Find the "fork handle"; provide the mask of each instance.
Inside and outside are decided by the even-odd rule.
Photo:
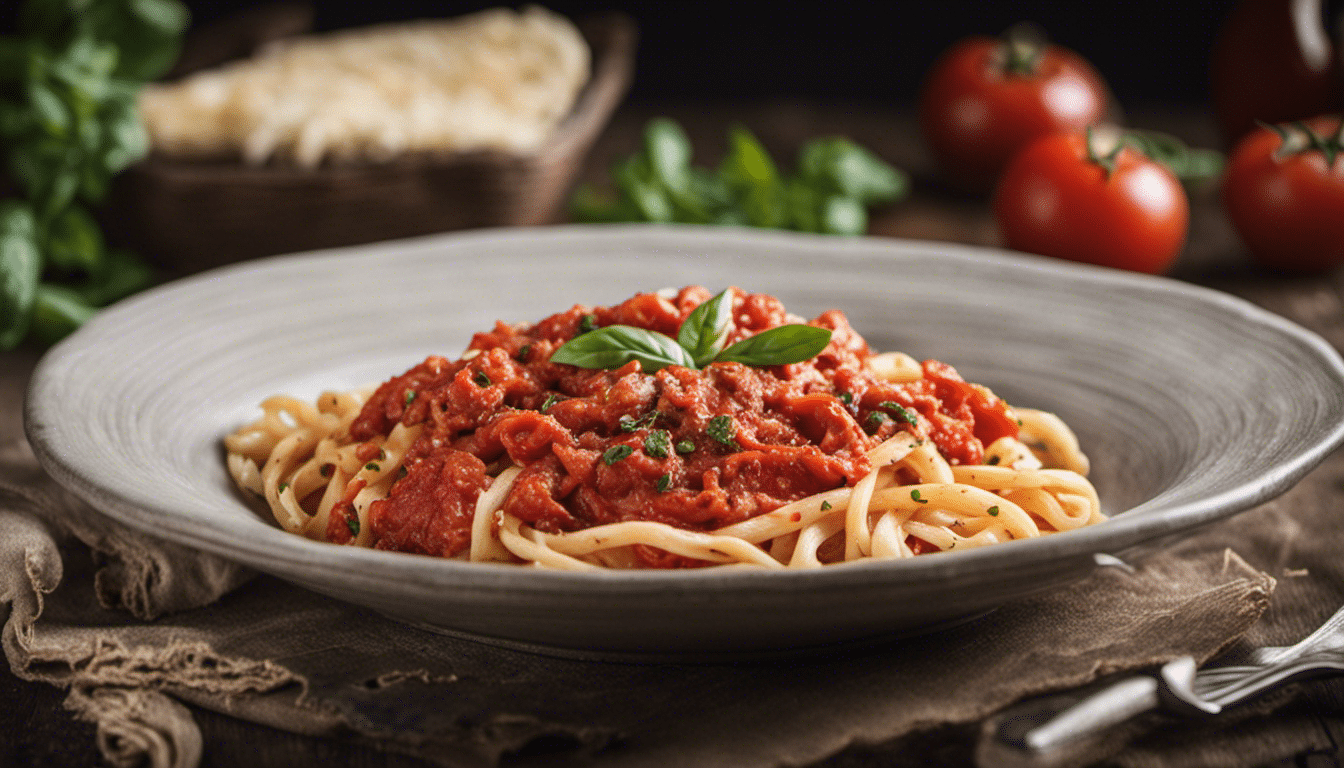
[[[1039,753],[1052,751],[1066,744],[1106,729],[1144,712],[1157,708],[1160,703],[1160,684],[1154,676],[1139,675],[1119,681],[1071,703],[1053,713],[1037,711],[1009,712],[1000,720],[999,737],[1011,745]],[[1044,716],[1044,722],[1030,727],[1023,732],[1023,720],[1039,722]]]

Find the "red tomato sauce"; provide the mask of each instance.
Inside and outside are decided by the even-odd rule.
[[[560,532],[620,521],[649,520],[702,532],[745,520],[806,496],[857,482],[872,469],[865,453],[902,429],[931,441],[951,464],[981,463],[985,445],[1002,436],[1017,436],[1017,424],[1006,405],[986,389],[963,381],[951,367],[933,360],[923,363],[924,380],[903,385],[880,381],[863,367],[871,351],[840,311],[827,311],[808,323],[833,331],[828,347],[808,362],[755,368],[735,362],[712,363],[700,371],[672,365],[649,375],[635,361],[615,370],[590,370],[548,362],[553,351],[591,328],[623,323],[675,336],[684,318],[712,294],[702,287],[687,287],[671,299],[643,293],[613,307],[574,307],[533,324],[505,325],[475,335],[461,360],[434,356],[378,387],[352,425],[351,436],[363,442],[388,433],[397,423],[424,428],[406,456],[405,473],[370,510],[369,521],[377,548],[451,557],[468,547],[475,501],[495,473],[512,464],[524,467],[502,508],[543,531]],[[739,292],[735,296],[729,344],[791,321],[775,297]],[[686,564],[646,546],[639,555],[651,565]],[[708,427],[715,416],[731,419],[731,438]]]

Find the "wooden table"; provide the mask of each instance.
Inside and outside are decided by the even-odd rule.
[[[985,200],[941,192],[932,176],[911,114],[879,105],[820,104],[789,101],[749,105],[632,106],[622,110],[594,148],[582,176],[587,181],[601,180],[614,159],[636,148],[644,121],[655,115],[669,115],[681,121],[693,139],[698,164],[713,164],[722,155],[728,125],[737,121],[749,127],[786,168],[804,139],[825,134],[846,135],[914,174],[915,195],[898,205],[875,212],[870,228],[873,235],[998,245],[998,237]],[[1339,349],[1344,349],[1343,272],[1307,277],[1274,276],[1254,270],[1218,205],[1216,190],[1208,189],[1193,193],[1191,240],[1171,276],[1234,293],[1318,332]],[[75,721],[61,706],[64,693],[49,686],[22,682],[0,664],[0,766],[98,764],[93,726]],[[288,734],[205,711],[195,711],[206,741],[205,766],[408,766],[422,763],[405,757]],[[1315,683],[1307,695],[1291,705],[1316,716],[1321,731],[1319,742],[1334,747],[1317,748],[1281,765],[1339,765],[1339,745],[1344,743],[1344,681]],[[0,353],[0,442],[15,436],[20,428],[16,397],[38,357],[34,350]],[[1197,145],[1214,146],[1213,125],[1198,112],[1157,109],[1131,113],[1131,125],[1170,131]],[[918,741],[921,753],[902,757],[926,765],[958,765],[969,759],[965,733],[936,732]],[[1344,508],[1336,456],[1303,480],[1299,496],[1307,502]],[[878,750],[850,750],[826,762],[832,768],[895,764],[898,756]],[[1304,618],[1288,628],[1305,635],[1319,619]]]

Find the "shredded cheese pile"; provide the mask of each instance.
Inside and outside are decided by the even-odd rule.
[[[195,74],[179,82],[145,88],[139,103],[155,152],[178,157],[240,157],[251,165],[277,160],[311,168],[325,161],[386,160],[405,152],[494,150],[519,155],[535,152],[569,111],[590,73],[590,53],[579,31],[565,18],[533,5],[518,12],[500,7],[456,19],[384,25],[281,41],[253,58]]]

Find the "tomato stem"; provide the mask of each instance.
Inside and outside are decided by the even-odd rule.
[[[1292,137],[1287,125],[1273,125],[1256,120],[1261,127],[1271,130],[1280,137],[1280,145],[1274,154],[1277,159],[1289,154],[1298,154],[1314,150],[1320,152],[1325,159],[1327,168],[1333,168],[1336,159],[1344,149],[1344,118],[1340,123],[1333,135],[1323,137],[1304,121],[1296,121],[1290,124],[1306,138],[1306,145],[1297,149],[1289,149]]]
[[[1036,74],[1040,62],[1044,54],[1047,43],[1046,37],[1038,25],[1028,22],[1018,22],[1003,33],[1004,69],[1005,74],[1029,76]]]
[[[1098,154],[1094,142],[1094,133],[1092,125],[1085,128],[1085,143],[1087,155],[1087,160],[1101,167],[1104,171],[1106,179],[1115,171],[1117,159],[1125,144],[1123,140],[1117,141],[1112,149],[1104,155]]]

